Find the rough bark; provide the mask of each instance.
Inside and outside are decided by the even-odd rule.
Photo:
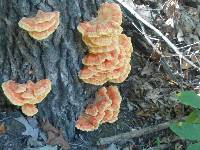
[[[79,114],[83,106],[83,102],[96,90],[96,86],[87,85],[83,84],[78,78],[78,73],[81,66],[81,59],[86,51],[86,47],[81,40],[81,36],[76,29],[78,23],[82,20],[90,20],[92,16],[94,16],[102,0],[21,0],[0,0],[0,83],[11,79],[22,83],[28,80],[36,81],[42,79],[47,78],[52,81],[52,91],[45,100],[45,101],[39,104],[39,112],[37,115],[38,119],[48,118],[53,125],[64,131],[65,135],[69,139],[73,139],[75,132],[75,120]],[[49,11],[57,10],[61,12],[60,24],[56,32],[47,39],[40,42],[30,38],[27,32],[18,27],[18,21],[25,16],[29,17],[35,15],[38,9]],[[0,99],[2,104],[6,100],[5,97]]]

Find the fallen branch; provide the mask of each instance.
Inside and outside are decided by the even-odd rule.
[[[199,67],[196,65],[191,61],[184,56],[179,50],[167,37],[163,35],[161,31],[156,28],[148,22],[145,20],[136,12],[125,2],[123,1],[125,0],[115,0],[119,3],[124,7],[133,15],[139,20],[143,23],[148,27],[153,30],[154,30],[154,32],[160,36],[174,51],[177,55],[178,53],[179,58],[184,60],[189,64],[200,71],[200,67]]]
[[[130,139],[142,136],[160,131],[168,128],[172,122],[176,122],[185,119],[183,118],[181,119],[170,121],[156,125],[152,127],[148,127],[138,130],[131,131],[129,132],[123,133],[116,135],[108,137],[102,138],[99,139],[97,143],[97,145],[104,145],[114,143],[121,141],[126,141]]]
[[[166,122],[161,124],[160,124],[153,127],[149,127],[138,130],[131,131],[126,133],[119,134],[114,136],[104,138],[100,138],[97,144],[98,145],[102,145],[109,144],[114,142],[125,141],[132,138],[139,137],[143,135],[144,135],[156,132],[162,130],[163,130],[169,127],[170,123],[171,122]]]

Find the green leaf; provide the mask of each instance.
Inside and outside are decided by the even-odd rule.
[[[170,125],[170,129],[180,137],[184,139],[195,140],[200,140],[200,124],[195,124],[183,122],[179,122],[177,123],[173,123]]]
[[[200,150],[200,143],[194,143],[196,144],[192,144],[188,146],[187,150]]]
[[[200,123],[200,110],[196,110],[198,109],[195,110],[189,114],[190,115],[186,118],[185,122],[188,123]]]
[[[184,104],[187,105],[191,106],[195,108],[200,108],[200,96],[199,96],[193,91],[185,91],[178,93],[176,96],[176,97],[178,100],[179,101]]]

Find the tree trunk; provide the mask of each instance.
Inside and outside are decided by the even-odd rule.
[[[83,20],[90,20],[92,16],[94,16],[102,0],[23,0],[0,0],[0,84],[8,80],[14,80],[20,83],[26,82],[28,80],[36,81],[42,79],[47,78],[52,81],[52,91],[43,102],[38,105],[39,113],[36,115],[39,119],[48,118],[53,125],[61,129],[69,140],[73,138],[75,133],[75,121],[84,105],[84,101],[86,100],[95,93],[97,87],[91,85],[85,84],[79,80],[78,73],[82,65],[81,60],[87,49],[83,43],[81,37],[76,28],[79,22]],[[39,9],[45,11],[59,11],[61,14],[59,27],[48,39],[41,41],[37,41],[33,39],[22,29],[18,25],[18,21],[23,17],[30,17],[35,15]],[[6,103],[5,95],[3,100],[1,97],[1,103]]]

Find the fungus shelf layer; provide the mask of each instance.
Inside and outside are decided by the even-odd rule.
[[[84,22],[79,24],[78,29],[82,36],[83,41],[87,45],[89,49],[89,53],[82,60],[82,62],[85,66],[80,70],[79,77],[81,79],[86,83],[97,85],[102,85],[107,82],[120,83],[124,81],[128,76],[131,70],[130,59],[131,61],[131,55],[133,51],[131,40],[131,38],[126,36],[125,34],[121,34],[122,30],[121,26],[122,20],[122,13],[120,8],[118,4],[112,3],[105,3],[101,5],[101,6],[98,12],[98,16],[92,20],[88,22]]]
[[[99,125],[105,123],[113,123],[118,119],[118,115],[120,110],[120,106],[122,98],[121,97],[118,88],[115,86],[110,86],[107,88],[103,87],[99,89],[96,93],[95,100],[91,103],[87,105],[85,111],[81,114],[76,122],[76,128],[81,130],[84,131],[92,131],[96,129],[98,129]]]
[[[11,103],[18,106],[21,106],[22,112],[28,116],[32,116],[36,114],[38,111],[37,107],[36,109],[36,104],[40,103],[48,94],[51,90],[51,81],[47,79],[44,79],[34,83],[32,81],[28,81],[26,84],[22,84],[16,83],[17,82],[11,80],[7,81],[2,84],[2,88],[4,92],[4,93]]]
[[[45,39],[50,35],[56,30],[58,26],[60,21],[59,22],[60,13],[58,11],[50,12],[43,12],[42,10],[38,10],[38,11],[35,17],[29,18],[23,17],[18,23],[19,27],[23,28],[24,30],[28,31],[29,35],[33,38],[37,40],[41,40]]]

